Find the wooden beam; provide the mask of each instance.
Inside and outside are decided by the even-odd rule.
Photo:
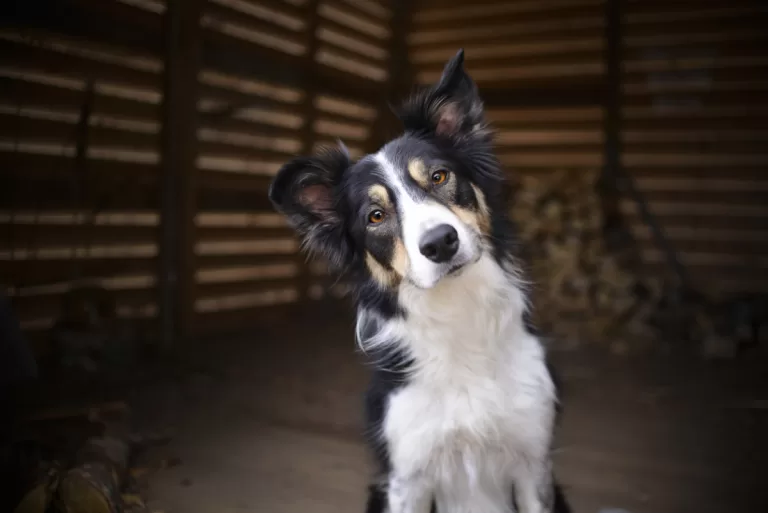
[[[606,85],[604,111],[604,166],[600,184],[605,210],[606,230],[609,234],[618,230],[622,219],[620,193],[626,194],[635,204],[640,217],[653,233],[655,243],[661,248],[667,262],[684,288],[690,289],[690,282],[685,268],[654,214],[652,213],[644,196],[636,185],[632,176],[622,166],[622,150],[621,141],[622,117],[622,0],[607,0],[605,7],[605,41],[604,64],[606,71]]]
[[[303,64],[305,72],[303,76],[304,96],[301,104],[303,123],[300,133],[301,147],[301,153],[305,155],[311,154],[316,141],[316,135],[314,131],[314,126],[318,113],[315,103],[318,92],[318,85],[314,79],[315,73],[319,66],[316,61],[316,56],[320,42],[317,37],[317,31],[320,21],[319,0],[310,0],[305,6],[305,16],[306,24],[304,32],[306,52]],[[310,283],[310,275],[305,256],[298,252],[293,258],[299,267],[299,274],[296,279],[300,301],[307,300]]]
[[[195,283],[195,218],[198,180],[196,167],[198,76],[201,52],[201,34],[200,23],[202,0],[169,0],[164,14],[165,40],[165,72],[163,78],[163,103],[162,107],[163,125],[161,136],[161,209],[159,250],[160,264],[158,284],[161,340],[166,350],[176,347],[189,336],[194,319]]]
[[[390,28],[391,34],[390,41],[387,89],[386,95],[378,106],[378,114],[365,147],[365,151],[374,151],[383,143],[401,130],[399,122],[391,111],[391,106],[400,104],[413,82],[413,75],[409,65],[409,51],[406,37],[410,26],[411,18],[411,3],[406,0],[395,0],[391,3],[392,15],[390,22]]]

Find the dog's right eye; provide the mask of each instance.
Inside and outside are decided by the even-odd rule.
[[[382,222],[385,218],[385,213],[381,210],[377,209],[372,211],[371,211],[368,218],[370,224],[378,224]]]

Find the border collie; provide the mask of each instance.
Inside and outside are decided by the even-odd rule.
[[[406,132],[377,151],[353,163],[343,145],[315,157],[297,158],[281,168],[268,193],[277,210],[285,214],[300,235],[307,250],[324,255],[335,270],[352,277],[356,294],[358,343],[371,360],[374,371],[366,402],[369,441],[378,461],[378,476],[371,488],[367,511],[397,513],[544,513],[568,511],[553,479],[550,452],[557,397],[540,340],[526,327],[526,293],[508,214],[504,175],[493,152],[492,134],[485,122],[483,105],[476,87],[463,68],[463,50],[448,62],[438,83],[409,99],[399,113]]]

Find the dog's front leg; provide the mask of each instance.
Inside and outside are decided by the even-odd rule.
[[[554,500],[554,492],[551,466],[551,462],[547,461],[526,466],[518,476],[515,484],[516,502],[520,513],[552,513]]]
[[[433,496],[433,488],[421,474],[416,474],[406,475],[393,472],[389,479],[388,490],[388,498],[389,508],[388,513],[430,513]]]

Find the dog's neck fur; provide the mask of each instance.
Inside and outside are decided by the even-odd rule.
[[[413,378],[436,384],[457,381],[457,369],[466,374],[485,375],[493,373],[499,352],[513,350],[510,346],[525,335],[523,316],[526,306],[521,283],[511,265],[507,270],[486,251],[483,256],[457,276],[446,278],[431,289],[422,289],[404,281],[398,289],[398,301],[405,315],[387,320],[377,319],[378,330],[375,336],[360,340],[363,349],[393,345],[408,356],[412,363],[410,371]],[[358,323],[367,321],[371,314],[362,310]]]

